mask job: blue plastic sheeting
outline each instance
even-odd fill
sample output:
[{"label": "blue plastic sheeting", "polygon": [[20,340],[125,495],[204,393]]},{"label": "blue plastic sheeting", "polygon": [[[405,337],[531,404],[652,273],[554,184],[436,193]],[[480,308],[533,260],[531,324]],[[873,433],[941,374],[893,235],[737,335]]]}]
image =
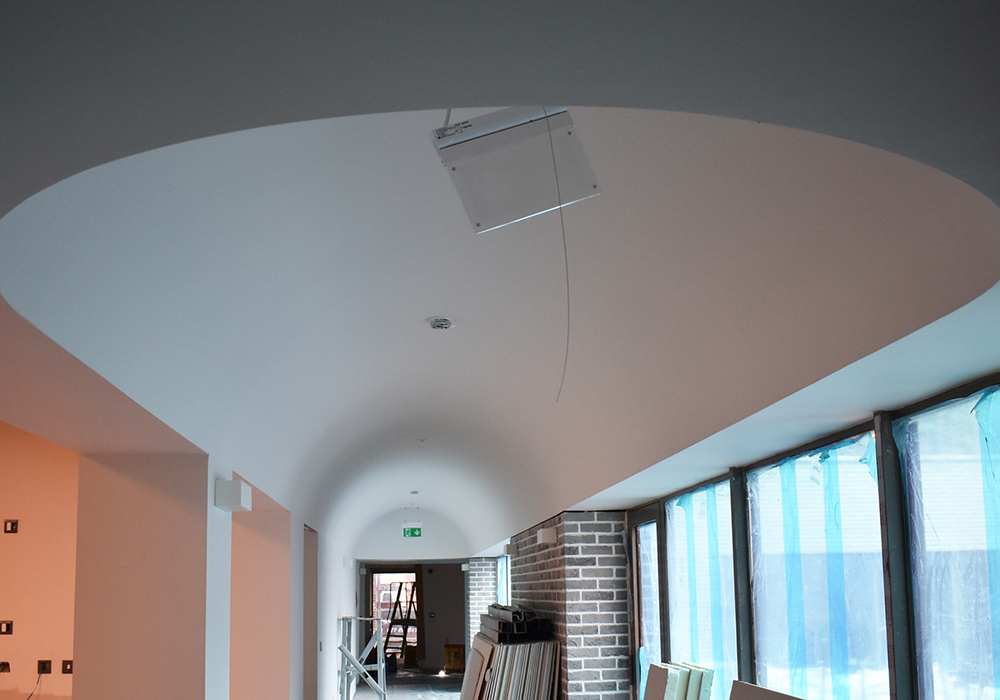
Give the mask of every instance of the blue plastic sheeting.
[{"label": "blue plastic sheeting", "polygon": [[661,662],[660,646],[661,642],[659,593],[659,563],[657,539],[657,525],[655,521],[640,524],[636,529],[638,553],[638,590],[640,618],[638,622],[639,626],[639,651],[638,658],[639,698],[643,697],[649,664]]},{"label": "blue plastic sheeting", "polygon": [[783,460],[779,465],[781,485],[785,567],[785,578],[790,684],[791,694],[800,697],[807,697],[807,677],[806,673],[807,657],[803,576],[799,526],[798,497],[795,458]]},{"label": "blue plastic sheeting", "polygon": [[[714,485],[706,489],[709,560],[710,601],[722,601],[719,549],[718,505]],[[713,668],[723,669],[722,688],[728,688],[730,679],[726,677],[725,672],[726,666],[724,656],[722,610],[721,605],[713,604],[711,610],[712,646]]]},{"label": "blue plastic sheeting", "polygon": [[729,483],[725,481],[703,487],[693,492],[670,499],[665,505],[668,586],[671,656],[674,661],[689,661],[714,668],[715,674],[711,695],[713,700],[723,700],[728,695],[730,682],[737,676],[736,627],[730,496]]},{"label": "blue plastic sheeting", "polygon": [[751,541],[757,680],[761,685],[793,696],[821,700],[887,700],[889,683],[886,650],[884,599],[877,482],[871,474],[872,436],[871,432],[747,473]]},{"label": "blue plastic sheeting", "polygon": [[907,485],[907,499],[920,696],[926,698],[995,697],[998,683],[997,584],[997,547],[1000,536],[998,524],[996,430],[995,390],[942,404],[894,422],[893,427]]},{"label": "blue plastic sheeting", "polygon": [[869,473],[873,481],[877,484],[878,480],[877,470],[876,447],[875,440],[870,438],[869,439],[868,446],[866,450],[865,455],[861,458],[861,462],[867,465]]},{"label": "blue plastic sheeting", "polygon": [[833,695],[836,700],[849,700],[850,694],[847,605],[840,489],[837,453],[831,450],[821,454],[820,463],[823,475],[824,515],[826,538],[827,593],[829,617],[829,633],[831,676]]},{"label": "blue plastic sheeting", "polygon": [[1000,698],[1000,475],[997,471],[1000,467],[1000,395],[995,387],[984,393],[973,409],[979,428],[987,552],[987,564],[989,584],[989,600],[991,627],[994,694]]},{"label": "blue plastic sheeting", "polygon": [[[687,554],[690,574],[688,578],[689,604],[692,621],[696,621],[698,617],[697,582],[694,574],[696,558],[694,512],[693,495],[689,493],[682,496],[678,499],[678,506],[685,511],[687,542]],[[692,653],[696,653],[699,649],[698,625],[694,622],[690,627],[690,641]]]},{"label": "blue plastic sheeting", "polygon": [[648,676],[649,663],[646,657],[646,646],[640,646],[638,650],[636,661],[638,667],[639,679],[639,689],[638,698],[642,699],[645,695],[645,687]]}]

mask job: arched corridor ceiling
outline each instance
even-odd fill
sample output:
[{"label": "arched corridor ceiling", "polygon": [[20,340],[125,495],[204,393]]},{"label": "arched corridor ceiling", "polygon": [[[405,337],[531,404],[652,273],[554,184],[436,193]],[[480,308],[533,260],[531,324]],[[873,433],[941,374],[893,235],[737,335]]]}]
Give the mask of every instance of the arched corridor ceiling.
[{"label": "arched corridor ceiling", "polygon": [[[969,303],[1000,279],[1000,140],[993,121],[1000,93],[1000,57],[988,31],[995,8],[866,8],[658,6],[507,5],[497,11],[443,2],[426,7],[368,1],[292,10],[279,5],[119,5],[7,4],[0,27],[3,83],[0,190],[0,293],[18,313],[187,440],[318,525],[357,528],[415,503],[466,529],[459,538],[470,554],[729,428]],[[566,339],[566,287],[559,216],[552,214],[476,237],[428,139],[453,106],[453,121],[478,112],[462,106],[540,103],[609,105],[571,108],[604,194],[565,209],[572,315],[565,391],[556,403]],[[731,465],[705,462],[688,472],[666,467],[643,490],[691,483]],[[941,372],[929,385],[998,365],[952,357],[949,369],[924,369],[917,349],[911,372]],[[734,460],[778,438],[777,421],[757,420],[758,444],[724,454]],[[869,400],[855,395],[821,424],[846,424]],[[455,330],[431,332],[424,320],[440,313],[456,318]],[[611,504],[634,503],[642,492],[624,490]],[[17,423],[18,405],[8,396],[4,418]],[[799,415],[799,433],[815,426]]]}]

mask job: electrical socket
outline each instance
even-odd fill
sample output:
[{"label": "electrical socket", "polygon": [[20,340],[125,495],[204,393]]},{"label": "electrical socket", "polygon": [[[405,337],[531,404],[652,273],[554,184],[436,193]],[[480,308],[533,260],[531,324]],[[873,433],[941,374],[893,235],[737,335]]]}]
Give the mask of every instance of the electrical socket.
[{"label": "electrical socket", "polygon": [[3,532],[6,534],[16,534],[18,531],[18,521],[13,519],[9,520],[4,520],[4,527]]},{"label": "electrical socket", "polygon": [[73,660],[62,660],[62,674],[73,674]]},{"label": "electrical socket", "polygon": [[51,674],[51,660],[38,660],[38,674]]},{"label": "electrical socket", "polygon": [[0,621],[0,635],[8,635],[12,634],[13,626],[13,622],[9,620]]},{"label": "electrical socket", "polygon": [[6,661],[0,661],[0,673],[7,673],[11,672],[10,663]]}]

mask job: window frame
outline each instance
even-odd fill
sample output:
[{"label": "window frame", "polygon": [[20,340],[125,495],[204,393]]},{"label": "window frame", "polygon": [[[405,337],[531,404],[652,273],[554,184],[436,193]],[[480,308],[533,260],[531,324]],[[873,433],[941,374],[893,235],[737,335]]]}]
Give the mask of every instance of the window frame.
[{"label": "window frame", "polygon": [[[636,525],[656,520],[659,561],[659,591],[662,659],[670,661],[669,592],[667,582],[665,511],[667,501],[729,479],[732,516],[738,669],[739,681],[756,683],[755,622],[752,603],[753,572],[751,568],[749,517],[746,483],[747,472],[772,466],[788,458],[815,451],[865,432],[874,432],[881,531],[883,574],[886,616],[886,640],[889,668],[890,699],[895,700],[918,700],[916,653],[917,640],[913,604],[912,573],[904,476],[892,431],[893,421],[978,392],[1000,384],[1000,372],[993,372],[901,407],[874,411],[869,419],[745,465],[731,467],[721,474],[626,510],[626,523],[628,528],[630,641],[632,652],[631,674],[635,671],[636,604],[634,592],[637,562],[633,550]],[[638,691],[637,683],[633,682],[634,693]]]}]

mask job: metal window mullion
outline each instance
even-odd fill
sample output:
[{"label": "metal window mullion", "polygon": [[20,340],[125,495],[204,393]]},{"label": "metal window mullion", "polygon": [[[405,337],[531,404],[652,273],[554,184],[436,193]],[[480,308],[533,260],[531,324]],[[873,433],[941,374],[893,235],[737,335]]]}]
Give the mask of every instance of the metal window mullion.
[{"label": "metal window mullion", "polygon": [[666,498],[658,502],[657,525],[658,559],[659,575],[659,588],[661,643],[661,660],[670,662],[670,637],[669,596],[667,568],[666,520],[665,516]]},{"label": "metal window mullion", "polygon": [[738,673],[739,680],[749,683],[756,683],[755,643],[753,618],[748,507],[745,469],[733,468],[729,470],[733,544],[734,579]]},{"label": "metal window mullion", "polygon": [[907,524],[905,488],[898,451],[892,432],[892,413],[878,411],[874,417],[881,530],[890,695],[894,700],[918,700],[911,569]]}]

